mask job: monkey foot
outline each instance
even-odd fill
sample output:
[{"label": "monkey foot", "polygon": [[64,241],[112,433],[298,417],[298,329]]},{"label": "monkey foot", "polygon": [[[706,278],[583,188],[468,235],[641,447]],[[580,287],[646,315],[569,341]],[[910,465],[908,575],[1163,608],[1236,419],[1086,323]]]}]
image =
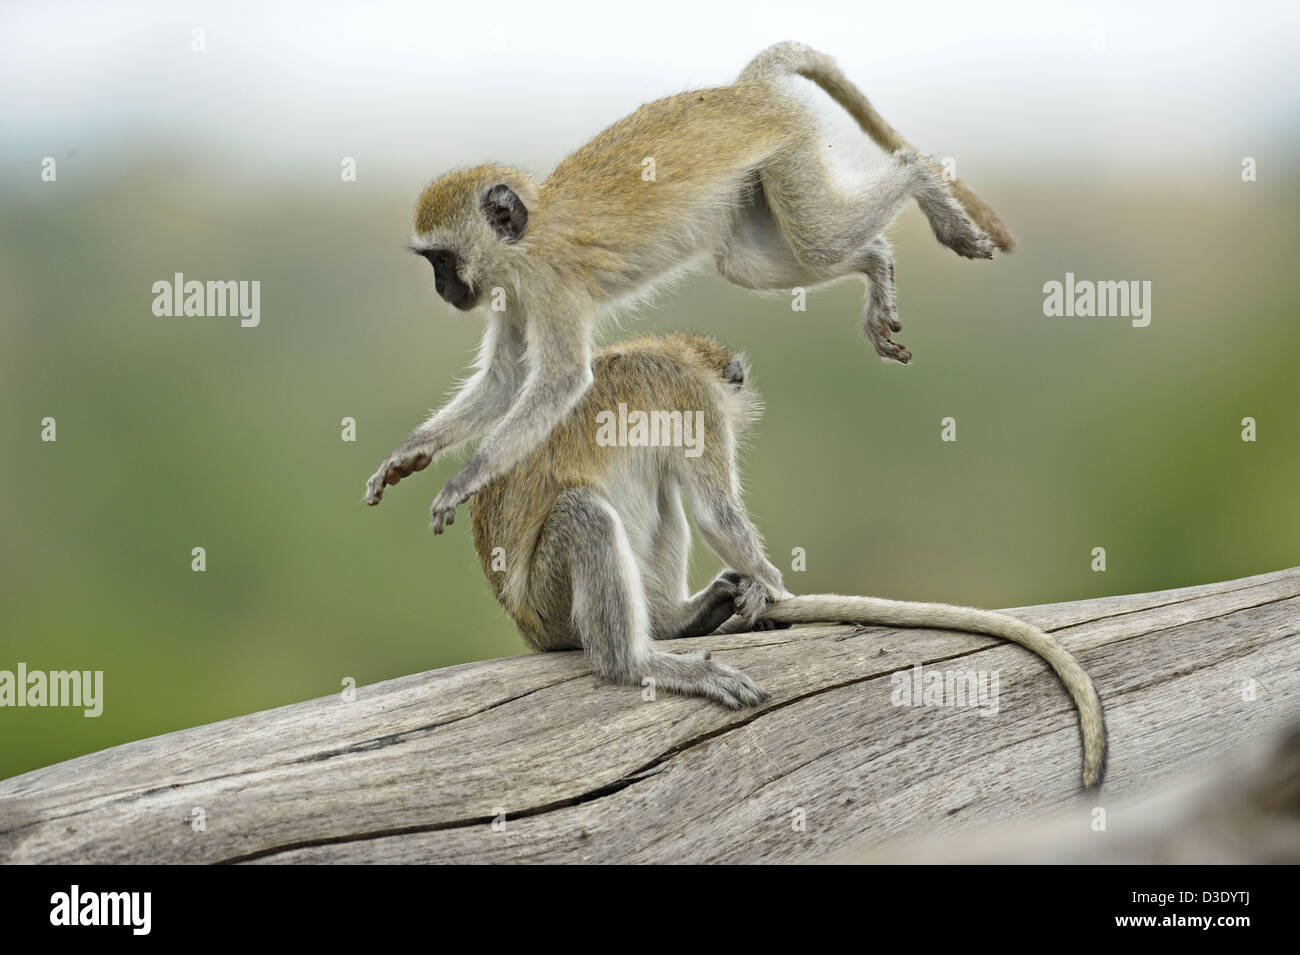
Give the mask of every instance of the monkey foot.
[{"label": "monkey foot", "polygon": [[758,705],[770,697],[769,693],[761,688],[745,672],[713,660],[707,650],[702,653],[685,655],[654,654],[646,662],[644,675],[652,677],[658,686],[671,692],[711,699],[731,709]]},{"label": "monkey foot", "polygon": [[976,232],[970,235],[963,234],[956,237],[950,242],[946,244],[961,256],[973,259],[993,259],[996,245],[988,235],[982,232]]},{"label": "monkey foot", "polygon": [[902,364],[908,363],[912,359],[912,354],[908,348],[900,342],[891,339],[887,329],[870,326],[866,329],[867,336],[876,352],[882,359]]},{"label": "monkey foot", "polygon": [[963,257],[974,259],[992,259],[996,246],[991,237],[976,225],[953,198],[947,202],[948,214],[932,221],[932,228],[938,241]]}]

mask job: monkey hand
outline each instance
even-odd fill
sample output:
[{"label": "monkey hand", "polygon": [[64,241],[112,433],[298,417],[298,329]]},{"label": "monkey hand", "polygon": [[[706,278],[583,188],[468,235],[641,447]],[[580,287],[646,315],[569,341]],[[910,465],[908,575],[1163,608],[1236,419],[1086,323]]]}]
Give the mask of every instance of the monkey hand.
[{"label": "monkey hand", "polygon": [[771,591],[768,586],[751,577],[742,577],[738,583],[739,591],[734,600],[735,613],[743,618],[752,627],[758,622],[758,618],[771,600],[779,596]]},{"label": "monkey hand", "polygon": [[442,488],[431,506],[431,528],[435,534],[442,534],[444,527],[454,524],[455,512],[458,506],[472,496],[474,491],[466,477],[464,470],[449,480]]},{"label": "monkey hand", "polygon": [[397,484],[400,480],[429,466],[433,456],[421,447],[408,448],[404,446],[387,457],[373,475],[368,479],[364,503],[370,506],[380,504],[385,486]]}]

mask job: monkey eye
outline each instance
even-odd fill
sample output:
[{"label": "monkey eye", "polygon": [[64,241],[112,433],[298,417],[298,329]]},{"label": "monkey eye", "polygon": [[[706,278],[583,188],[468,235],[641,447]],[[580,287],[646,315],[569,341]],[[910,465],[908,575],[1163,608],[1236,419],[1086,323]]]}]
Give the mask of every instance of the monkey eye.
[{"label": "monkey eye", "polygon": [[456,260],[455,256],[447,250],[434,250],[423,253],[436,271],[455,271]]}]

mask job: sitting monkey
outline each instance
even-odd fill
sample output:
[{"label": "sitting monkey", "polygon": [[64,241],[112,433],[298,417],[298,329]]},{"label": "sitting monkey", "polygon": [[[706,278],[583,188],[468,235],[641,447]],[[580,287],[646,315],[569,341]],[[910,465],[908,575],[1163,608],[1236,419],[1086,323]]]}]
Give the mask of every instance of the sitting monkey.
[{"label": "sitting monkey", "polygon": [[[676,654],[657,649],[655,641],[765,626],[837,621],[968,630],[1011,639],[1043,657],[1057,672],[1079,708],[1084,754],[1083,787],[1098,788],[1104,773],[1106,741],[1101,703],[1087,673],[1059,643],[1033,626],[1006,615],[964,607],[849,596],[789,595],[742,503],[736,459],[738,434],[759,414],[759,401],[738,354],[709,338],[676,333],[599,350],[592,363],[594,382],[578,404],[525,460],[483,488],[470,503],[474,543],[493,590],[529,644],[537,650],[585,649],[600,677],[634,686],[649,678],[662,690],[710,698],[732,708],[757,705],[769,696],[742,671],[711,659],[708,653]],[[687,593],[690,536],[681,498],[684,492],[705,542],[731,567],[695,596]]]}]

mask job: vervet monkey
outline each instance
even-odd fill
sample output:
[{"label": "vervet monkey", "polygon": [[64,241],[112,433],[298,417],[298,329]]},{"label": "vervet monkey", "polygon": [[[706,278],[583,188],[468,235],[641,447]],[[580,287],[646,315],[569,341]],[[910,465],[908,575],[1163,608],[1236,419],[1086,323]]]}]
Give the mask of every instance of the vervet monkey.
[{"label": "vervet monkey", "polygon": [[[870,285],[863,318],[866,335],[883,358],[905,364],[912,354],[889,336],[901,328],[895,307],[893,259],[883,233],[909,197],[916,199],[939,241],[965,257],[990,258],[995,247],[1010,250],[1015,242],[998,217],[959,181],[944,182],[931,161],[921,157],[878,114],[828,57],[799,44],[785,43],[761,52],[731,86],[679,94],[643,106],[564,159],[540,185],[521,170],[491,164],[452,172],[428,185],[418,200],[411,248],[432,263],[436,293],[460,310],[491,304],[477,370],[450,402],[411,433],[369,479],[364,502],[378,505],[385,488],[428,466],[440,453],[487,432],[465,466],[441,489],[430,510],[434,533],[454,522],[455,508],[534,449],[590,386],[592,329],[602,311],[627,302],[700,257],[712,257],[723,277],[745,288],[773,290],[820,285],[847,276],[863,276]],[[891,157],[869,186],[847,193],[831,179],[814,114],[782,84],[793,74],[811,79],[846,109]]]},{"label": "vervet monkey", "polygon": [[[768,695],[743,672],[701,654],[674,654],[657,649],[654,641],[792,623],[848,621],[895,626],[967,630],[1007,638],[1041,655],[1057,672],[1078,707],[1084,754],[1083,785],[1099,787],[1104,772],[1106,741],[1101,702],[1086,671],[1059,643],[1033,626],[1003,614],[963,607],[849,596],[789,595],[741,501],[737,437],[758,412],[758,401],[739,355],[708,338],[676,334],[603,349],[593,358],[594,383],[543,443],[512,469],[480,490],[470,504],[473,538],[489,583],[527,642],[537,650],[584,649],[600,677],[635,686],[648,679],[660,690],[706,697],[733,708],[760,704]],[[730,567],[693,597],[687,591],[690,535],[683,507],[683,493],[705,542]],[[622,415],[626,444],[620,447],[612,420]]]}]

